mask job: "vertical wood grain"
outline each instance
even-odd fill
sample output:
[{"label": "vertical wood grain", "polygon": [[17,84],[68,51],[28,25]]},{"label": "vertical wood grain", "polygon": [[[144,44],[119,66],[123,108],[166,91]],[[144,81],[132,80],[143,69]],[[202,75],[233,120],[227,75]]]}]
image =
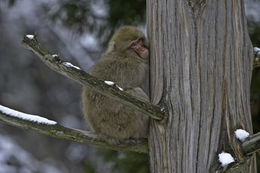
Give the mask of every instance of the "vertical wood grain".
[{"label": "vertical wood grain", "polygon": [[[251,73],[253,60],[252,47],[248,34],[244,10],[243,0],[210,0],[206,1],[176,0],[147,0],[147,6],[148,36],[150,41],[151,59],[151,92],[152,100],[156,104],[160,101],[167,106],[169,113],[168,121],[164,124],[155,121],[151,122],[149,145],[150,153],[151,173],[184,173],[209,172],[210,168],[217,162],[217,154],[222,151],[230,152],[238,160],[242,159],[238,142],[234,136],[234,129],[242,128],[252,133],[252,129],[249,97]],[[239,171],[255,172],[253,158]]]}]

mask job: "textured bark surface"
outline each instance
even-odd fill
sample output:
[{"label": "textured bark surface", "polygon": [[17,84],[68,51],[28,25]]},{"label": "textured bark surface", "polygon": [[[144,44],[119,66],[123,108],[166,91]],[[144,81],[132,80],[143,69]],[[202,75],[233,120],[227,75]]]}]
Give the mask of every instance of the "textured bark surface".
[{"label": "textured bark surface", "polygon": [[[239,162],[242,158],[238,142],[234,135],[234,129],[241,128],[247,130],[252,134],[252,129],[249,96],[251,73],[253,60],[252,47],[248,34],[244,10],[243,0],[211,0],[207,1],[171,0],[164,1],[154,0],[147,0],[148,36],[150,41],[151,59],[151,94],[153,103],[157,104],[162,97],[161,103],[165,104],[169,112],[168,121],[164,124],[152,121],[150,131],[150,153],[151,173],[192,173],[199,172],[203,173],[218,169],[218,159],[217,154],[223,151],[229,152]],[[235,172],[255,172],[254,158],[250,158],[245,165]]]}]

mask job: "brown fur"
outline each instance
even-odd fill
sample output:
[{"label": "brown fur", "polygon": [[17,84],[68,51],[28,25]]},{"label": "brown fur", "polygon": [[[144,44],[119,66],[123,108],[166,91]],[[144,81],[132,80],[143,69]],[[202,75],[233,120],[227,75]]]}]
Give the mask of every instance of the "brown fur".
[{"label": "brown fur", "polygon": [[[141,88],[145,85],[144,84],[148,67],[148,57],[144,59],[143,57],[138,56],[136,52],[129,48],[131,41],[141,38],[145,39],[144,34],[138,29],[136,27],[126,26],[117,31],[110,40],[108,49],[97,64],[93,68],[90,73],[92,75],[102,80],[109,81],[113,81],[127,92],[140,99],[147,101],[149,101],[149,98]],[[138,111],[118,102],[113,100],[85,87],[82,94],[83,104],[83,111],[86,119],[93,130],[98,134],[103,136],[110,141],[118,141],[131,138],[142,138],[147,137],[148,129],[148,117],[143,115]]]}]

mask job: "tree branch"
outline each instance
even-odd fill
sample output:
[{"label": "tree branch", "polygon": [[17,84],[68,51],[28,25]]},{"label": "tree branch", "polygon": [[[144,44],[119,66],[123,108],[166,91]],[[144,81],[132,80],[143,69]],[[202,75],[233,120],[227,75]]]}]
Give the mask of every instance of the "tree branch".
[{"label": "tree branch", "polygon": [[254,69],[260,67],[260,48],[256,47],[254,47],[254,63],[253,67]]},{"label": "tree branch", "polygon": [[39,116],[27,114],[5,107],[0,104],[0,122],[10,125],[18,127],[23,129],[27,129],[43,134],[57,138],[59,138],[76,142],[81,143],[95,145],[103,148],[115,150],[120,151],[132,151],[142,153],[147,153],[147,140],[143,139],[137,140],[126,140],[122,143],[118,145],[113,145],[109,144],[99,136],[89,131],[84,131],[70,128],[60,125],[56,122]]},{"label": "tree branch", "polygon": [[79,83],[84,86],[94,90],[106,96],[116,100],[133,108],[138,110],[146,115],[147,115],[154,119],[161,120],[165,117],[165,111],[159,107],[148,102],[142,101],[125,92],[121,91],[121,88],[115,84],[111,86],[104,83],[104,81],[100,80],[95,77],[90,75],[84,71],[77,67],[67,62],[62,62],[58,55],[52,54],[43,48],[38,42],[36,36],[32,35],[26,35],[23,40],[23,44],[30,50],[32,50],[48,67],[57,72]]},{"label": "tree branch", "polygon": [[244,142],[242,144],[243,153],[248,156],[249,156],[260,150],[260,132],[255,134],[254,134],[248,137],[248,139]]},{"label": "tree branch", "polygon": [[241,144],[241,148],[244,155],[243,159],[229,164],[226,166],[224,168],[219,166],[219,163],[213,165],[211,170],[216,170],[216,168],[218,168],[216,172],[221,172],[230,173],[239,172],[239,170],[241,170],[244,165],[249,163],[247,162],[251,155],[252,155],[260,150],[260,132],[255,134],[254,134],[250,136]]}]

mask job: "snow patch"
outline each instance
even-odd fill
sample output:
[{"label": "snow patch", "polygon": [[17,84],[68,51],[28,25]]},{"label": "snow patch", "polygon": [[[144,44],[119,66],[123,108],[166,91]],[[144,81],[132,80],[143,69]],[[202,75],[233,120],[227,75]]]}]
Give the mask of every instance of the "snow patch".
[{"label": "snow patch", "polygon": [[256,52],[260,52],[260,48],[256,47],[254,47],[254,51]]},{"label": "snow patch", "polygon": [[41,124],[53,125],[57,124],[57,122],[50,120],[49,120],[46,118],[35,115],[28,114],[17,111],[4,106],[0,105],[0,112],[4,113],[6,115],[18,118],[20,119],[29,121],[34,122]]},{"label": "snow patch", "polygon": [[31,40],[34,39],[34,35],[31,35],[29,34],[25,36],[27,37],[27,38]]},{"label": "snow patch", "polygon": [[104,81],[106,84],[111,86],[115,84],[113,81]]},{"label": "snow patch", "polygon": [[235,161],[231,154],[229,153],[225,153],[227,152],[222,151],[222,153],[218,154],[219,159],[219,163],[220,162],[222,167],[224,167],[231,163]]},{"label": "snow patch", "polygon": [[245,140],[249,135],[250,134],[246,131],[242,129],[239,129],[235,130],[235,135],[237,139],[238,139],[242,142],[246,141]]},{"label": "snow patch", "polygon": [[123,91],[123,88],[122,88],[116,84],[112,81],[104,81],[107,85],[111,86],[115,85],[120,91]]},{"label": "snow patch", "polygon": [[69,62],[64,62],[63,65],[67,66],[65,67],[70,67],[74,68],[78,70],[80,70],[80,68],[79,67],[74,65]]},{"label": "snow patch", "polygon": [[123,91],[123,88],[119,87],[118,85],[115,86],[121,91]]},{"label": "snow patch", "polygon": [[57,54],[53,54],[52,57],[55,58],[59,56]]},{"label": "snow patch", "polygon": [[[260,48],[256,47],[254,47],[254,51],[259,57],[260,55]],[[256,58],[259,59],[255,61],[257,61],[260,59]]]}]

